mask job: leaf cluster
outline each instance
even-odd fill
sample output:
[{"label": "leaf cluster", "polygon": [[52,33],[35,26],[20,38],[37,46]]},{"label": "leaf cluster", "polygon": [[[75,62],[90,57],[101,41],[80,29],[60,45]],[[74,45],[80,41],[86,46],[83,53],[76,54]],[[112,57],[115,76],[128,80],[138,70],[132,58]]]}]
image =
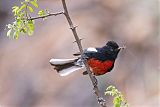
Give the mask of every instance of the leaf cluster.
[{"label": "leaf cluster", "polygon": [[115,97],[113,99],[113,103],[114,107],[128,107],[128,105],[123,96],[121,92],[113,86],[109,86],[109,88],[108,86],[105,92],[105,95],[109,95]]},{"label": "leaf cluster", "polygon": [[[12,12],[15,18],[15,20],[12,24],[8,24],[7,26],[9,30],[8,29],[7,36],[11,38],[11,37],[15,39],[18,39],[20,33],[24,34],[27,33],[28,35],[32,35],[34,31],[34,20],[30,20],[31,17],[30,16],[31,13],[34,12],[35,7],[36,8],[38,8],[37,0],[26,0],[22,2],[21,1],[21,6],[13,6],[12,8]],[[39,10],[38,14],[40,15],[38,16],[41,16],[45,14],[46,13],[41,12]],[[39,13],[40,12],[42,14],[39,14]]]}]

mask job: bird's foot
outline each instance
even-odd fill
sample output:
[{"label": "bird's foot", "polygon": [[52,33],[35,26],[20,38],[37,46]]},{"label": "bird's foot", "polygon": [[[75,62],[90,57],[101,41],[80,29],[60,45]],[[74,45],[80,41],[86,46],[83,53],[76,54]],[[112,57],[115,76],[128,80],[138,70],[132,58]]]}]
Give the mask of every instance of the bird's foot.
[{"label": "bird's foot", "polygon": [[84,62],[85,61],[89,58],[87,55],[83,54],[82,54],[81,58]]}]

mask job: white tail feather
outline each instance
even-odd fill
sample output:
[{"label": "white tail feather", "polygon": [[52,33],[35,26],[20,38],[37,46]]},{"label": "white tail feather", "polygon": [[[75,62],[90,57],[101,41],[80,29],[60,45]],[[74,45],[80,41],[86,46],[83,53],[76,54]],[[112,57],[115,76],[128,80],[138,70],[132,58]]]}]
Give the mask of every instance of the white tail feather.
[{"label": "white tail feather", "polygon": [[64,69],[60,71],[59,72],[60,76],[66,76],[73,72],[84,69],[84,67],[74,66],[70,67],[66,69]]},{"label": "white tail feather", "polygon": [[67,63],[74,62],[76,60],[74,59],[51,59],[49,62],[54,65],[62,65]]},{"label": "white tail feather", "polygon": [[74,58],[72,59],[52,59],[49,61],[51,65],[55,66],[55,68],[60,75],[61,76],[66,76],[73,72],[84,69],[85,68],[81,60],[82,59]]}]

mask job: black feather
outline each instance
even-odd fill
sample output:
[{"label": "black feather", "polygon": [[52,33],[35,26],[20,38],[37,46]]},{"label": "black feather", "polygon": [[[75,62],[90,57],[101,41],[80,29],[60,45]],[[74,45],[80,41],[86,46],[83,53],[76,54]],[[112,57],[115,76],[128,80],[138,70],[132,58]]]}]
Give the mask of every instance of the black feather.
[{"label": "black feather", "polygon": [[74,62],[70,62],[72,63],[69,63],[61,65],[52,65],[56,67],[54,69],[58,71],[56,72],[58,72],[64,69],[74,66]]}]

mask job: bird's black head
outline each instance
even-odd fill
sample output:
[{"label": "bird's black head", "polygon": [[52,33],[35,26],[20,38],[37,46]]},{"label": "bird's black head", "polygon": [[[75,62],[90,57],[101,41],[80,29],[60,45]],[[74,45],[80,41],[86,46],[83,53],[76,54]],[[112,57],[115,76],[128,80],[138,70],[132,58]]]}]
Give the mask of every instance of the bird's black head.
[{"label": "bird's black head", "polygon": [[108,41],[106,44],[106,46],[111,47],[113,49],[118,49],[119,47],[117,43],[113,41]]},{"label": "bird's black head", "polygon": [[118,44],[116,42],[112,41],[108,41],[104,47],[103,48],[103,49],[105,52],[107,56],[108,56],[112,59],[116,59],[119,52],[121,48],[119,48]]}]

